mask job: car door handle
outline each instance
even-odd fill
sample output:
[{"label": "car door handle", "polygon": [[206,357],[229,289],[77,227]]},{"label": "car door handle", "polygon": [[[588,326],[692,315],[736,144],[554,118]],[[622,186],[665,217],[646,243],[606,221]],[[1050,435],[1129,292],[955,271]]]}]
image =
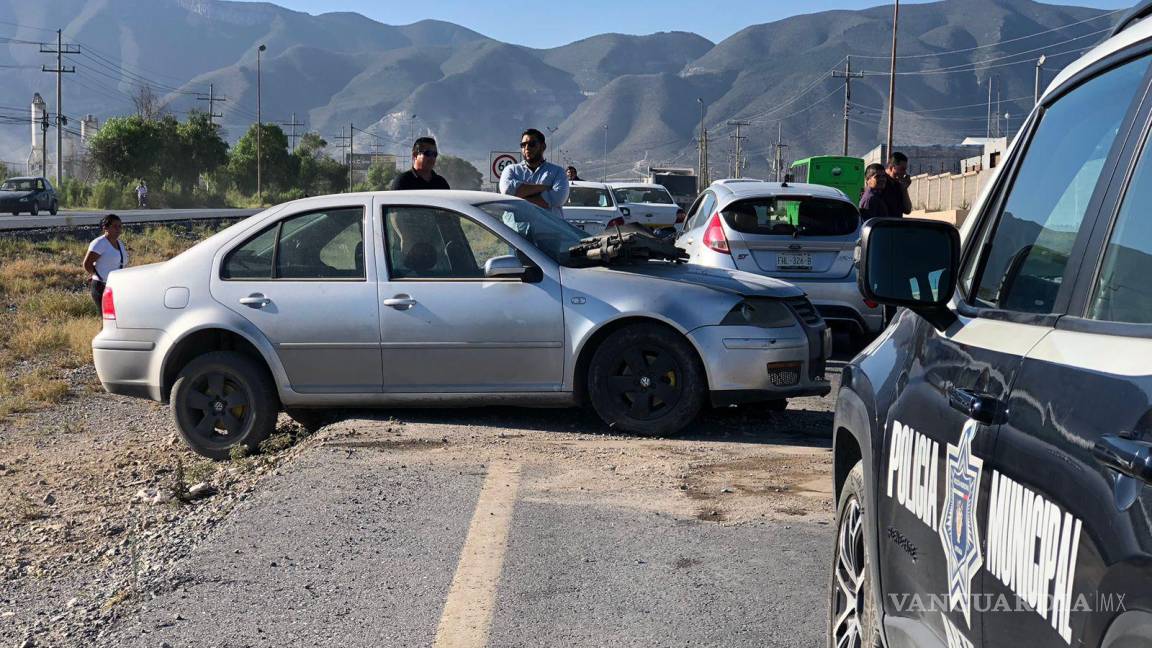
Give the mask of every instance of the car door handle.
[{"label": "car door handle", "polygon": [[262,309],[271,303],[271,300],[260,293],[254,293],[246,297],[240,298],[239,303],[256,309]]},{"label": "car door handle", "polygon": [[1117,435],[1105,434],[1094,445],[1093,453],[1098,462],[1111,469],[1120,473],[1148,483],[1152,483],[1152,444],[1123,437]]},{"label": "car door handle", "polygon": [[413,307],[417,304],[417,301],[410,296],[405,294],[398,294],[393,297],[384,299],[382,304],[400,310],[407,310]]},{"label": "car door handle", "polygon": [[949,404],[952,408],[985,425],[991,425],[1002,422],[1005,417],[1005,408],[1001,401],[991,396],[968,389],[959,388],[950,385],[947,390]]}]

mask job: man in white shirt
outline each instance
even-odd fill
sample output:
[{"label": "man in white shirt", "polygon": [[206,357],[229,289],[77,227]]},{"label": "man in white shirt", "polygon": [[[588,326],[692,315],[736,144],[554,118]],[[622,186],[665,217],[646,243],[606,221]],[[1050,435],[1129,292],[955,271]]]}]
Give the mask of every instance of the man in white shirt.
[{"label": "man in white shirt", "polygon": [[566,201],[569,193],[569,182],[563,167],[545,161],[544,154],[547,148],[545,137],[538,129],[527,129],[522,133],[521,140],[523,162],[505,167],[501,175],[499,186],[501,193],[522,198],[552,213],[559,218],[563,218],[562,208]]}]

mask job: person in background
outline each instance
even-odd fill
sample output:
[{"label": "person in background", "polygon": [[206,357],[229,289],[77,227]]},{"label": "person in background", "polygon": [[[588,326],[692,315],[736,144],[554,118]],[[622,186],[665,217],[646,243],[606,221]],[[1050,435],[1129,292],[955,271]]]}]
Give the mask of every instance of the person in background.
[{"label": "person in background", "polygon": [[139,208],[148,208],[148,197],[149,191],[145,181],[141,179],[139,183],[136,187],[135,191],[137,195]]},{"label": "person in background", "polygon": [[412,147],[412,165],[411,169],[397,176],[392,185],[392,190],[449,190],[450,186],[446,179],[435,173],[434,168],[438,155],[437,143],[433,137],[421,137],[416,139]]},{"label": "person in background", "polygon": [[569,181],[583,181],[578,175],[577,167],[571,166],[566,167],[566,176]]},{"label": "person in background", "polygon": [[570,186],[565,170],[559,166],[545,161],[544,154],[547,148],[545,136],[539,130],[530,128],[522,133],[520,143],[523,161],[517,164],[506,166],[502,172],[499,184],[500,193],[522,198],[550,212],[558,218],[563,218],[562,208],[568,197]]},{"label": "person in background", "polygon": [[889,177],[884,166],[874,162],[866,167],[866,188],[860,200],[859,207],[861,218],[865,221],[874,218],[891,216],[883,196]]},{"label": "person in background", "polygon": [[906,155],[898,151],[892,153],[887,162],[886,172],[888,177],[881,195],[887,206],[888,215],[892,217],[899,217],[911,213],[912,205],[908,190],[911,180],[907,173],[908,165],[908,159]]},{"label": "person in background", "polygon": [[82,264],[85,272],[89,275],[91,297],[99,312],[102,307],[102,298],[109,274],[114,271],[125,267],[128,263],[128,251],[126,246],[120,239],[122,228],[121,218],[114,214],[109,214],[101,220],[100,224],[103,234],[90,243]]}]

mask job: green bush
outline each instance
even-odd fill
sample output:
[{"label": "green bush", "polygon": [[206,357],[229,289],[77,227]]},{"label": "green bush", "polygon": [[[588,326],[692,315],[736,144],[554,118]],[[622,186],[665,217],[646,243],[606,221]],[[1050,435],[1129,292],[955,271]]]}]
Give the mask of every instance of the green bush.
[{"label": "green bush", "polygon": [[58,198],[60,206],[66,208],[76,208],[89,206],[92,196],[92,187],[88,184],[73,178],[64,178],[58,190]]},{"label": "green bush", "polygon": [[132,187],[123,186],[112,180],[100,180],[92,186],[90,202],[90,206],[100,209],[122,210],[136,207],[135,193]]}]

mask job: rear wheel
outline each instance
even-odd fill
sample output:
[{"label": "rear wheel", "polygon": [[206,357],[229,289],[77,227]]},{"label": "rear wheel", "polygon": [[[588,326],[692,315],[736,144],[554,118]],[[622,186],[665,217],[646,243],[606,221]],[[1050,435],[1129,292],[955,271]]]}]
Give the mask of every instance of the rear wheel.
[{"label": "rear wheel", "polygon": [[874,594],[870,571],[871,558],[865,539],[866,526],[863,475],[863,464],[858,462],[848,475],[839,499],[829,605],[830,627],[828,646],[832,648],[872,648],[879,645]]},{"label": "rear wheel", "polygon": [[680,432],[696,418],[705,400],[707,383],[703,369],[692,346],[678,333],[662,326],[653,324],[634,324],[612,333],[596,350],[590,364],[587,379],[588,394],[593,407],[602,420],[614,428],[643,435],[670,435]]},{"label": "rear wheel", "polygon": [[233,447],[242,446],[251,453],[274,431],[278,410],[278,399],[266,372],[250,358],[236,352],[220,351],[198,356],[181,371],[172,389],[170,401],[173,417],[179,432],[189,446],[200,455],[217,460],[229,459]]}]

